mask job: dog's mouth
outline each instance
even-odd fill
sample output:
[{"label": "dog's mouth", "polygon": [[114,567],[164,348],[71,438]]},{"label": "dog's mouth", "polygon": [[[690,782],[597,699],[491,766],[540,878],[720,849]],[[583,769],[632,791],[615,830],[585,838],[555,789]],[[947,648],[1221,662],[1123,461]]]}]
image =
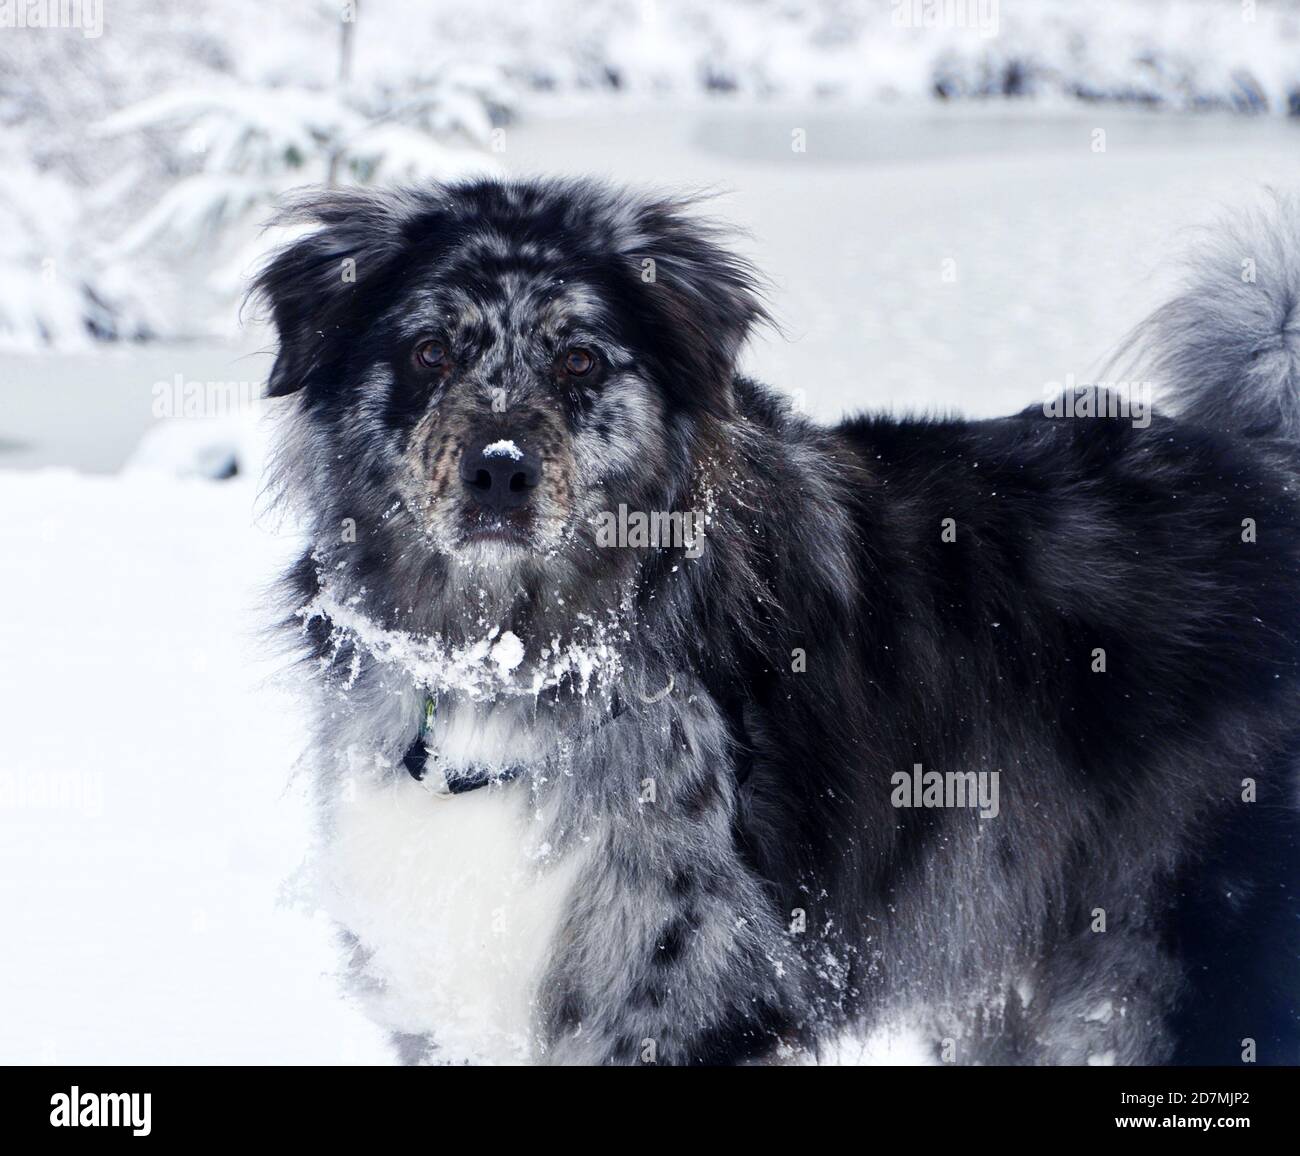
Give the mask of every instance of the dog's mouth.
[{"label": "dog's mouth", "polygon": [[531,546],[533,540],[531,515],[527,510],[511,511],[490,511],[478,509],[469,509],[464,512],[460,520],[459,537],[461,547],[480,545],[503,545],[524,548]]}]

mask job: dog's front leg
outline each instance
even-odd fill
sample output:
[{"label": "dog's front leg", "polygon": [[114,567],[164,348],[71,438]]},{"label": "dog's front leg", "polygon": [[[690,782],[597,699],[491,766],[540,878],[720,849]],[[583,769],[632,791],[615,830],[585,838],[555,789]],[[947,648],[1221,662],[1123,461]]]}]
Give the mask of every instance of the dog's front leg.
[{"label": "dog's front leg", "polygon": [[605,750],[605,768],[638,767],[642,770],[608,774],[600,833],[573,897],[551,971],[543,986],[542,1025],[546,1060],[551,1063],[688,1064],[732,1063],[773,1049],[800,1012],[800,963],[758,879],[742,860],[735,845],[736,780],[713,706],[694,700],[686,711],[664,719],[663,741],[638,741],[636,750]]}]

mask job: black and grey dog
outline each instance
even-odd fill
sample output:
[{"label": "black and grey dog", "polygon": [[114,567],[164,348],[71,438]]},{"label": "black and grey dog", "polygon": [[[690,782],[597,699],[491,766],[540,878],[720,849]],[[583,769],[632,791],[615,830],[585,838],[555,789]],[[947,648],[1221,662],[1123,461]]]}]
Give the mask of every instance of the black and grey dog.
[{"label": "black and grey dog", "polygon": [[1206,247],[1196,278],[1145,327],[1143,345],[1176,415],[1138,421],[1103,390],[998,420],[856,418],[826,429],[735,369],[738,352],[764,312],[752,269],[683,203],[576,181],[477,182],[405,192],[321,192],[296,202],[288,218],[315,227],[269,262],[256,283],[280,336],[269,392],[284,408],[273,485],[302,517],[311,545],[287,581],[317,703],[312,769],[323,813],[320,878],[347,937],[359,986],[408,1059],[699,1064],[825,1056],[842,1039],[905,1038],[926,1058],[967,1063],[1298,1062],[1300,863],[1294,795],[1300,665],[1300,217],[1283,202],[1265,223]]}]

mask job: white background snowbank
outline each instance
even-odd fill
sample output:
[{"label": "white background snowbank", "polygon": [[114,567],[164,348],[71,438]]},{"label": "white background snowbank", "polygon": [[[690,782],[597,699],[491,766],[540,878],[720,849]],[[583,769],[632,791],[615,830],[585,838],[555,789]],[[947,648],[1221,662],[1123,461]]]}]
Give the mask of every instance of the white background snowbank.
[{"label": "white background snowbank", "polygon": [[0,475],[0,700],[5,718],[0,770],[0,911],[7,947],[0,993],[0,1062],[363,1062],[383,1057],[378,1034],[340,998],[328,973],[333,960],[328,927],[282,902],[305,848],[307,819],[302,789],[289,781],[301,738],[297,705],[267,678],[273,668],[258,640],[260,588],[290,545],[254,524],[252,482],[159,482],[147,474],[109,480],[53,471]]}]

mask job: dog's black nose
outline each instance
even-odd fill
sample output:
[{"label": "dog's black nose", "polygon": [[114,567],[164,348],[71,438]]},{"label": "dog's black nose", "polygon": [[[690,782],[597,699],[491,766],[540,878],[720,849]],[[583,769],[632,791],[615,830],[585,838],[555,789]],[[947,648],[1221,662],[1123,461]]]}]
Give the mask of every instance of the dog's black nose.
[{"label": "dog's black nose", "polygon": [[483,447],[480,451],[463,453],[460,466],[460,476],[470,495],[489,509],[500,512],[522,507],[528,500],[532,490],[538,485],[541,476],[540,461],[532,454],[520,449],[513,441],[499,441]]}]

